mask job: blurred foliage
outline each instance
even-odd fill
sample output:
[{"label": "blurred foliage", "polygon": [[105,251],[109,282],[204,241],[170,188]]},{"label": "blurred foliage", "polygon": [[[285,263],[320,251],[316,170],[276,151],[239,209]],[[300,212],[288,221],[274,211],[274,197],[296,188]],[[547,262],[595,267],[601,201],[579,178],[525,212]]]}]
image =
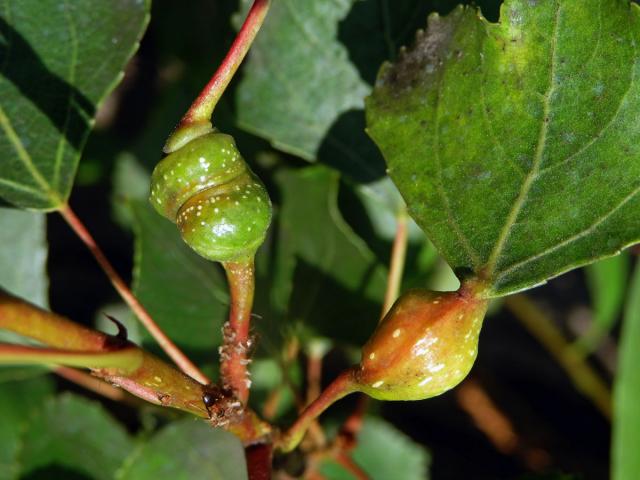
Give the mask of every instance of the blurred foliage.
[{"label": "blurred foliage", "polygon": [[611,331],[619,317],[626,296],[631,258],[627,251],[622,254],[588,265],[585,269],[590,294],[592,298],[593,316],[590,329],[579,339],[579,345],[589,351],[595,349],[601,339]]},{"label": "blurred foliage", "polygon": [[[154,319],[176,344],[194,360],[210,366],[216,361],[216,348],[221,342],[221,328],[226,318],[228,299],[224,275],[219,266],[200,257],[184,244],[175,226],[156,213],[147,201],[134,201],[131,205],[135,220],[136,246],[135,250],[134,293],[148,309]],[[149,332],[144,331],[142,344],[147,348],[160,353]]]},{"label": "blurred foliage", "polygon": [[126,460],[116,476],[117,480],[153,480],[161,478],[181,480],[188,480],[198,478],[216,480],[246,480],[247,476],[242,445],[233,435],[220,429],[214,429],[202,422],[195,422],[191,419],[185,419],[166,426],[147,442],[138,446]]},{"label": "blurred foliage", "polygon": [[640,351],[638,347],[640,340],[640,267],[636,266],[629,290],[629,294],[625,308],[624,321],[620,351],[620,366],[616,377],[614,395],[614,405],[615,411],[613,429],[612,464],[612,480],[625,480],[634,478],[640,470],[640,459],[636,453],[636,447],[640,441],[640,412],[638,406],[638,395],[640,391],[640,372],[637,367],[640,360]]},{"label": "blurred foliage", "polygon": [[45,308],[48,304],[48,281],[46,273],[47,245],[45,236],[46,232],[46,220],[44,214],[22,211],[6,208],[0,208],[0,245],[11,248],[0,248],[0,287],[37,305]]},{"label": "blurred foliage", "polygon": [[[375,417],[364,418],[364,423],[361,431],[358,444],[352,453],[353,461],[364,469],[367,475],[373,480],[385,480],[389,479],[400,480],[429,479],[428,469],[430,458],[427,452],[387,422]],[[337,480],[349,480],[357,478],[333,461],[327,461],[321,468],[321,472],[329,478]]]}]

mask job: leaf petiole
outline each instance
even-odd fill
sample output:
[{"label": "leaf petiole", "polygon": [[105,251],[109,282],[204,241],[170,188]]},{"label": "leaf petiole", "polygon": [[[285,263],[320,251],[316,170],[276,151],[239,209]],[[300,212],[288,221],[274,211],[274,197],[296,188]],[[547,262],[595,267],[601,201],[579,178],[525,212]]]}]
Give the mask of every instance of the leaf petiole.
[{"label": "leaf petiole", "polygon": [[255,0],[241,28],[223,61],[201,93],[192,104],[174,131],[168,139],[164,148],[165,152],[172,151],[175,143],[180,141],[186,130],[199,129],[212,129],[210,120],[216,105],[245,57],[263,23],[272,0]]},{"label": "leaf petiole", "polygon": [[178,347],[162,330],[135,296],[130,289],[111,264],[86,227],[68,204],[59,210],[60,214],[71,228],[90,251],[119,294],[162,348],[181,370],[202,384],[211,383],[208,378]]}]

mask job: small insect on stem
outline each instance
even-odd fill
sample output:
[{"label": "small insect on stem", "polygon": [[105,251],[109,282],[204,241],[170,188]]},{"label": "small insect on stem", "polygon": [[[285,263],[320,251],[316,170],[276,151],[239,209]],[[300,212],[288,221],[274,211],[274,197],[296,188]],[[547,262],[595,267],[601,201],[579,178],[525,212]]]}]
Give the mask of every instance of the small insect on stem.
[{"label": "small insect on stem", "polygon": [[220,397],[216,394],[212,392],[205,392],[202,397],[204,403],[208,410],[210,415],[211,415],[211,413],[210,409],[219,401]]},{"label": "small insect on stem", "polygon": [[214,384],[210,384],[203,387],[203,391],[202,400],[209,415],[209,419],[214,427],[224,427],[241,419],[243,412],[242,404],[235,397],[231,391]]}]

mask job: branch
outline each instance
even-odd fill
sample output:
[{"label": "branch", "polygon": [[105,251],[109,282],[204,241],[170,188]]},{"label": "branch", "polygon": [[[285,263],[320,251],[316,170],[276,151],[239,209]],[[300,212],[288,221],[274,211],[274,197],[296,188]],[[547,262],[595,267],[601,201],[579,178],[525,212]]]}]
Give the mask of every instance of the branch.
[{"label": "branch", "polygon": [[472,378],[468,378],[454,390],[458,404],[470,417],[477,428],[483,433],[499,452],[505,455],[517,455],[529,470],[538,472],[549,466],[550,460],[549,454],[544,449],[529,446],[524,439],[518,435],[512,422],[509,418],[492,399],[480,382]]},{"label": "branch", "polygon": [[180,369],[202,384],[207,384],[211,381],[188,358],[168,337],[155,322],[147,311],[140,303],[123,280],[110,263],[86,227],[69,206],[66,205],[58,211],[81,240],[85,244],[109,279],[116,290],[161,347]]},{"label": "branch", "polygon": [[0,365],[39,365],[54,364],[95,369],[114,369],[125,374],[130,373],[140,367],[142,359],[139,349],[126,346],[112,351],[101,351],[69,350],[0,343]]},{"label": "branch", "polygon": [[137,405],[139,403],[137,399],[121,389],[112,386],[80,370],[74,368],[64,367],[58,367],[53,370],[53,373],[66,380],[115,402],[129,403]]},{"label": "branch", "polygon": [[335,460],[341,465],[358,480],[369,480],[370,478],[366,472],[348,455],[346,453],[338,451],[334,456]]},{"label": "branch", "polygon": [[3,346],[7,358],[12,351],[14,364],[17,351],[23,351],[24,363],[33,363],[34,354],[42,353],[39,363],[48,363],[69,364],[91,368],[93,374],[151,403],[184,410],[202,418],[209,418],[209,414],[203,402],[203,386],[158,358],[123,339],[92,330],[53,313],[45,311],[22,300],[0,291],[0,327],[36,340],[52,348],[44,348],[16,346]]},{"label": "branch", "polygon": [[248,475],[248,480],[269,480],[273,477],[271,476],[272,464],[272,445],[268,443],[259,443],[245,447],[245,453]]}]

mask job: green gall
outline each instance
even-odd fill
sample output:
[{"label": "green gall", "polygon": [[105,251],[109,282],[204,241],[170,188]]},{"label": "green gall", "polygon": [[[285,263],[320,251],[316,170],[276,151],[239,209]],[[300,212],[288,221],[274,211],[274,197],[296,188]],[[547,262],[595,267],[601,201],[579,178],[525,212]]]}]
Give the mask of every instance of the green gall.
[{"label": "green gall", "polygon": [[232,136],[211,132],[193,139],[168,155],[157,165],[152,174],[150,201],[158,212],[178,225],[183,240],[200,255],[210,260],[223,262],[238,261],[252,257],[263,242],[271,220],[272,210],[271,203],[264,186],[248,167],[238,151]]},{"label": "green gall", "polygon": [[470,370],[477,356],[479,335],[482,323],[487,307],[487,300],[477,298],[469,292],[461,290],[457,292],[438,292],[423,290],[413,290],[402,295],[382,321],[363,348],[361,362],[354,375],[359,390],[378,400],[420,400],[439,395],[454,387],[464,379]]}]

